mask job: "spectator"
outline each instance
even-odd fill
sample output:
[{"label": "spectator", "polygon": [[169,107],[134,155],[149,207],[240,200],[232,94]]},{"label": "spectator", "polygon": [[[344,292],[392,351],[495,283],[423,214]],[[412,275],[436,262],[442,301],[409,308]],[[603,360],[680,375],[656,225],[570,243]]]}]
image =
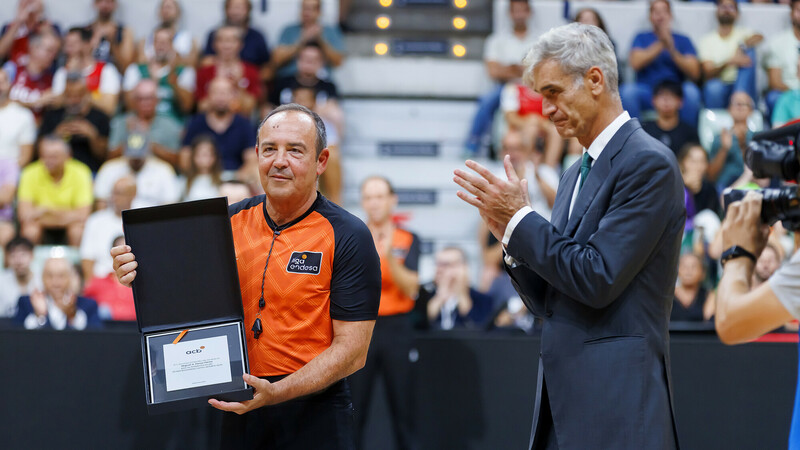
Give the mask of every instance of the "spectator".
[{"label": "spectator", "polygon": [[90,45],[92,50],[93,58],[101,62],[115,64],[120,72],[124,71],[130,63],[134,62],[135,52],[134,34],[130,28],[115,20],[113,16],[117,7],[117,0],[94,0],[94,6],[97,13],[95,21],[84,27],[91,35]]},{"label": "spectator", "polygon": [[44,263],[42,275],[43,291],[34,290],[30,295],[22,296],[19,300],[15,321],[27,329],[49,328],[59,330],[68,329],[82,330],[88,328],[100,328],[102,323],[98,314],[97,304],[94,300],[78,296],[79,278],[76,269],[64,258],[49,258]]},{"label": "spectator", "polygon": [[691,253],[684,253],[679,261],[677,286],[676,284],[670,322],[676,322],[683,321],[696,322],[709,320],[714,314],[713,300],[709,301],[710,294],[702,284],[705,277],[705,272],[701,258]]},{"label": "spectator", "polygon": [[94,278],[103,278],[113,271],[112,260],[109,252],[111,244],[115,238],[123,233],[121,211],[131,208],[132,202],[136,195],[136,180],[130,176],[121,178],[114,183],[108,207],[97,211],[90,215],[86,223],[80,248],[81,264],[82,273],[85,280],[90,280]]},{"label": "spectator", "polygon": [[107,148],[109,133],[109,118],[104,112],[93,105],[87,87],[87,81],[80,73],[70,73],[65,79],[62,106],[58,108],[45,111],[39,132],[39,136],[54,134],[60,137],[70,145],[74,158],[85,164],[95,173],[107,157]]},{"label": "spectator", "polygon": [[131,64],[125,72],[122,86],[128,109],[134,109],[134,103],[131,92],[142,79],[152,79],[158,84],[157,94],[158,102],[156,109],[157,114],[173,119],[177,126],[182,126],[185,116],[190,113],[194,105],[194,96],[196,76],[194,68],[182,65],[173,47],[173,30],[166,26],[161,26],[154,31],[152,57],[148,58],[145,63]]},{"label": "spectator", "polygon": [[673,32],[671,8],[668,0],[651,0],[649,18],[654,30],[638,33],[632,43],[628,64],[636,71],[636,83],[624,83],[619,90],[623,106],[633,117],[640,117],[642,110],[652,109],[651,96],[654,88],[660,81],[667,80],[682,83],[684,104],[680,111],[681,120],[696,127],[698,119],[700,100],[700,92],[694,82],[699,80],[701,71],[694,46],[688,37]]},{"label": "spectator", "polygon": [[722,128],[720,135],[715,136],[709,154],[710,160],[708,172],[708,176],[721,190],[729,186],[743,174],[744,168],[744,151],[753,134],[748,128],[747,120],[753,110],[753,100],[745,92],[733,92],[728,110],[733,120],[733,126],[729,128]]},{"label": "spectator", "polygon": [[800,79],[796,76],[798,64],[798,48],[800,48],[800,0],[792,0],[790,4],[790,12],[791,28],[770,38],[767,42],[763,63],[768,75],[768,92],[766,98],[768,111],[772,111],[778,99],[783,92],[800,89]]},{"label": "spectator", "polygon": [[0,33],[0,61],[9,60],[21,66],[26,66],[29,49],[29,39],[31,35],[49,32],[56,36],[60,35],[59,28],[44,18],[44,7],[41,0],[19,0],[16,15],[13,21],[4,25]]},{"label": "spectator", "polygon": [[492,320],[491,328],[520,330],[530,334],[534,328],[535,318],[525,306],[518,293],[501,304],[494,316]]},{"label": "spectator", "polygon": [[[221,27],[236,27],[240,32],[241,45],[239,49],[239,58],[259,69],[262,73],[261,79],[271,78],[269,66],[271,55],[266,40],[263,34],[250,26],[252,7],[250,0],[225,0],[224,5],[225,20]],[[215,47],[216,37],[215,35],[219,28],[210,32],[208,36],[201,65],[213,64],[212,56],[218,51]]]},{"label": "spectator", "polygon": [[528,23],[531,17],[532,11],[528,0],[511,0],[509,4],[509,12],[512,28],[512,32],[496,32],[491,34],[486,41],[483,59],[489,75],[496,85],[491,91],[480,98],[477,111],[472,123],[466,147],[469,152],[474,153],[478,151],[483,144],[484,137],[490,128],[494,115],[500,104],[502,88],[505,83],[521,79],[523,71],[522,61],[537,36],[528,27]]},{"label": "spectator", "polygon": [[[278,45],[273,54],[273,64],[278,70],[277,75],[282,77],[294,75],[297,71],[296,57],[305,44],[313,41],[317,43],[321,49],[329,66],[328,69],[340,66],[344,58],[344,42],[340,29],[335,26],[324,25],[320,24],[321,6],[321,0],[301,0],[301,8],[300,23],[288,26],[282,31]],[[321,78],[329,78],[329,73]]]},{"label": "spectator", "polygon": [[436,273],[433,281],[421,287],[417,302],[425,308],[430,325],[434,328],[447,330],[457,328],[482,328],[492,313],[492,298],[470,287],[466,254],[459,247],[445,247],[436,254]]},{"label": "spectator", "polygon": [[32,110],[37,120],[41,120],[42,109],[57,100],[57,96],[53,94],[51,89],[53,73],[51,70],[60,47],[60,39],[51,33],[32,34],[29,39],[30,52],[27,64],[19,65],[9,60],[3,67],[8,74],[12,84],[9,96],[11,100],[18,102]]},{"label": "spectator", "polygon": [[221,174],[222,170],[221,164],[214,140],[208,136],[199,136],[192,143],[190,153],[190,167],[185,177],[179,177],[179,185],[182,201],[190,201],[220,196]]},{"label": "spectator", "polygon": [[[19,170],[31,161],[33,154],[33,147],[36,131],[36,126],[33,114],[27,109],[10,100],[11,83],[9,77],[5,71],[0,68],[0,125],[0,164],[12,163],[13,167],[4,168],[4,172],[16,168],[15,174],[18,175]],[[0,201],[0,206],[5,206],[4,202]]]},{"label": "spectator", "polygon": [[257,160],[255,150],[255,139],[256,131],[251,123],[244,117],[234,112],[235,92],[235,85],[227,78],[217,77],[209,83],[208,96],[208,111],[194,116],[188,124],[182,143],[182,148],[180,157],[181,167],[184,171],[188,170],[190,163],[190,150],[189,146],[194,139],[201,135],[211,135],[214,139],[222,162],[223,170],[229,172],[243,172],[255,170]]},{"label": "spectator", "polygon": [[8,269],[0,271],[0,317],[14,317],[16,314],[18,301],[21,296],[30,295],[33,290],[37,288],[31,268],[31,264],[33,260],[33,245],[28,239],[17,237],[8,242],[5,246],[5,255],[8,265]]},{"label": "spectator", "polygon": [[[95,300],[98,305],[99,315],[103,320],[126,321],[136,321],[135,305],[131,288],[125,286],[120,283],[113,271],[101,277],[95,276],[88,281],[83,292],[84,296]],[[113,239],[113,246],[125,244],[124,236],[120,235]],[[105,250],[108,255],[110,247]]]},{"label": "spectator", "polygon": [[150,149],[155,156],[175,166],[178,162],[178,154],[180,147],[180,135],[183,129],[174,119],[167,116],[157,114],[158,96],[159,89],[154,80],[144,79],[139,82],[131,93],[131,98],[133,110],[127,114],[118,116],[112,120],[110,129],[109,146],[111,157],[116,157],[122,154],[122,149],[132,133],[149,136]]},{"label": "spectator", "polygon": [[224,181],[219,188],[219,195],[227,198],[229,206],[230,205],[246,199],[253,195],[248,185],[236,179]]},{"label": "spectator", "polygon": [[532,137],[531,146],[543,142],[545,158],[555,167],[559,166],[558,159],[565,143],[558,133],[554,125],[549,119],[542,116],[542,96],[523,83],[519,80],[506,83],[502,90],[500,108],[510,131],[519,131]]},{"label": "spectator", "polygon": [[677,157],[685,187],[688,192],[687,199],[687,223],[691,221],[694,215],[699,212],[705,210],[713,211],[716,215],[721,217],[722,210],[718,193],[713,183],[707,180],[708,156],[704,149],[697,143],[688,143],[682,148]]},{"label": "spectator", "polygon": [[109,116],[113,115],[117,109],[121,78],[119,72],[112,64],[96,60],[92,55],[92,36],[89,30],[81,28],[71,28],[65,37],[64,42],[64,51],[66,58],[65,65],[56,71],[53,78],[52,91],[56,96],[64,93],[68,73],[81,73],[85,79],[85,84],[91,96],[90,100],[92,104]]},{"label": "spectator", "polygon": [[769,279],[778,269],[782,265],[783,253],[778,244],[773,241],[768,241],[764,249],[758,258],[751,278],[751,288],[757,287]]},{"label": "spectator", "polygon": [[[771,122],[773,127],[779,127],[800,117],[800,88],[784,91],[779,97],[772,110]],[[798,60],[796,75],[800,80],[800,58]]]},{"label": "spectator", "polygon": [[681,84],[669,80],[665,80],[656,85],[653,91],[652,103],[657,114],[656,120],[646,121],[641,125],[647,133],[659,140],[672,150],[676,155],[687,143],[699,141],[696,127],[681,121],[679,113],[683,103],[683,90]]},{"label": "spectator", "polygon": [[[198,64],[198,54],[199,50],[197,44],[190,31],[182,26],[181,22],[183,9],[178,0],[161,0],[158,13],[159,20],[159,24],[155,29],[167,28],[172,32],[172,46],[177,55],[178,59],[177,64],[192,68]],[[154,46],[154,32],[148,34],[145,39],[140,42],[138,52],[138,60],[154,60],[156,52]]]},{"label": "spectator", "polygon": [[97,201],[97,209],[103,209],[107,206],[115,185],[119,179],[130,176],[136,179],[136,195],[131,204],[132,208],[137,208],[161,205],[178,201],[179,194],[175,172],[171,165],[153,156],[150,137],[135,130],[130,130],[123,146],[123,156],[109,160],[99,169],[95,182],[94,190]]},{"label": "spectator", "polygon": [[36,244],[44,243],[63,242],[61,234],[65,232],[68,245],[78,247],[81,241],[84,225],[91,211],[92,203],[92,183],[91,172],[87,166],[71,157],[69,146],[57,136],[47,135],[39,141],[39,159],[24,168],[20,177],[18,192],[18,215],[21,235]]},{"label": "spectator", "polygon": [[717,0],[716,17],[719,25],[717,29],[704,36],[699,43],[698,51],[705,83],[703,87],[703,100],[706,108],[726,108],[732,92],[737,91],[747,92],[753,99],[757,98],[755,72],[755,51],[753,47],[763,41],[763,36],[750,30],[734,26],[739,14],[737,0]]},{"label": "spectator", "polygon": [[19,179],[20,170],[16,161],[9,159],[0,159],[0,246],[3,246],[11,240],[15,235],[14,206],[14,201],[16,197],[16,190]]},{"label": "spectator", "polygon": [[[340,205],[342,204],[342,176],[340,142],[335,126],[323,118],[327,135],[327,147],[329,150],[329,155],[325,172],[320,177],[320,182],[322,189],[324,195],[334,202]],[[292,95],[296,103],[306,107],[320,115],[316,102],[317,97],[313,89],[305,87],[298,87],[292,91]]]},{"label": "spectator", "polygon": [[240,59],[239,52],[242,45],[241,32],[239,28],[227,25],[216,30],[214,34],[214,46],[216,53],[211,59],[209,64],[199,69],[197,76],[197,82],[196,97],[199,111],[209,111],[208,89],[211,81],[218,77],[228,78],[236,89],[236,96],[235,111],[247,117],[251,114],[258,100],[261,96],[261,89],[258,70],[255,66]]}]

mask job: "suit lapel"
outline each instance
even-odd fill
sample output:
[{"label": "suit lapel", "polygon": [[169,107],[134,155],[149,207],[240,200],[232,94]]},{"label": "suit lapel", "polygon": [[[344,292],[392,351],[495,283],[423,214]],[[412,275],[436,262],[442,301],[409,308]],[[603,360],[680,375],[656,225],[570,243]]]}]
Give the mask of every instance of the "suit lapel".
[{"label": "suit lapel", "polygon": [[557,198],[554,204],[554,208],[551,215],[551,222],[559,232],[563,232],[567,224],[569,205],[571,201],[574,188],[579,172],[580,160],[568,168],[562,178],[557,194]]},{"label": "suit lapel", "polygon": [[641,127],[637,119],[632,119],[628,121],[617,131],[603,150],[600,156],[593,166],[582,188],[577,197],[570,216],[564,231],[565,235],[572,236],[581,220],[600,188],[607,178],[611,169],[611,161],[622,148],[630,135],[637,129]]}]

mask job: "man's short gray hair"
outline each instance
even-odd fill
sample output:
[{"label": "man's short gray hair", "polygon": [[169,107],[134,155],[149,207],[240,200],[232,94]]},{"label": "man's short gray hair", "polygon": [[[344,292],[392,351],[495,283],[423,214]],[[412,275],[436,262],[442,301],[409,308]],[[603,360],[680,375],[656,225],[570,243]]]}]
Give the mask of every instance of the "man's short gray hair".
[{"label": "man's short gray hair", "polygon": [[606,33],[596,26],[577,23],[570,23],[550,30],[542,35],[533,46],[523,62],[527,66],[524,76],[524,81],[529,84],[533,84],[533,68],[546,60],[552,60],[558,62],[564,72],[574,77],[577,83],[592,67],[598,67],[603,72],[606,90],[617,98],[619,94],[617,61],[613,45]]}]

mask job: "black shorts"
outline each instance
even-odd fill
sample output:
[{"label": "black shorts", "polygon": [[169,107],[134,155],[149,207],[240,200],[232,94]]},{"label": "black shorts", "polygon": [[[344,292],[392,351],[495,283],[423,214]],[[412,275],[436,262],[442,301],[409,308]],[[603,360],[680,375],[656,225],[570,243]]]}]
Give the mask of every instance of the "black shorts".
[{"label": "black shorts", "polygon": [[346,378],[334,384],[322,392],[292,400],[276,405],[263,407],[240,416],[233,413],[224,413],[222,425],[221,449],[290,449],[355,450],[355,432],[352,403],[349,384]]}]

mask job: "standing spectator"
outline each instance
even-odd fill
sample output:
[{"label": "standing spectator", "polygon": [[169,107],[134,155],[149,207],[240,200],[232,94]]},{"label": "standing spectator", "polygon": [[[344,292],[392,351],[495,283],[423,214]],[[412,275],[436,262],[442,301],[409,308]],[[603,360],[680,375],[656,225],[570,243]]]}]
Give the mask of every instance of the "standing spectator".
[{"label": "standing spectator", "polygon": [[[135,305],[131,288],[121,284],[113,271],[101,277],[94,277],[89,280],[84,288],[83,295],[96,301],[97,303],[100,317],[106,320],[125,321],[136,321]],[[113,246],[122,245],[125,243],[124,236],[120,235],[113,239]],[[106,249],[105,253],[109,253],[110,249]]]},{"label": "standing spectator", "polygon": [[704,36],[701,40],[698,47],[699,57],[705,82],[703,88],[703,100],[706,108],[726,108],[732,92],[737,91],[747,92],[753,99],[757,98],[755,72],[755,51],[753,47],[763,41],[763,36],[750,30],[734,26],[739,14],[737,0],[717,0],[717,6],[716,17],[719,25],[717,29]]},{"label": "standing spectator", "polygon": [[109,130],[109,118],[104,112],[93,105],[90,94],[87,88],[87,80],[80,73],[70,73],[65,79],[62,106],[58,108],[45,111],[39,132],[40,136],[54,134],[68,142],[72,150],[73,157],[86,165],[95,173],[106,159]]},{"label": "standing spectator", "polygon": [[687,199],[687,222],[691,221],[696,213],[705,210],[713,211],[718,216],[722,216],[722,209],[718,192],[713,183],[708,180],[707,173],[709,163],[706,151],[698,143],[689,143],[682,148],[677,157],[685,188],[688,192]]},{"label": "standing spectator", "polygon": [[66,58],[65,65],[56,71],[53,78],[52,90],[53,94],[60,95],[64,93],[68,73],[81,73],[85,79],[85,84],[91,96],[91,103],[107,115],[111,116],[116,112],[117,108],[121,82],[120,74],[113,64],[96,60],[92,54],[92,36],[89,30],[81,28],[71,28],[65,37],[64,42],[64,51]]},{"label": "standing spectator", "polygon": [[770,38],[767,42],[763,63],[768,75],[768,92],[766,98],[768,111],[772,111],[781,93],[791,90],[800,89],[800,79],[796,76],[798,64],[798,48],[800,48],[800,0],[792,0],[790,4],[790,12],[791,28]]},{"label": "standing spectator", "polygon": [[702,259],[693,253],[684,253],[679,260],[678,275],[670,321],[672,322],[683,321],[696,322],[709,320],[714,312],[713,301],[709,301],[710,294],[702,284],[705,277],[705,272]]},{"label": "standing spectator", "polygon": [[31,35],[48,32],[57,36],[61,34],[58,28],[44,17],[44,7],[41,0],[18,0],[17,13],[13,21],[4,25],[0,33],[0,61],[9,60],[19,65],[26,66],[29,49],[29,39]]},{"label": "standing spectator", "polygon": [[30,162],[33,156],[33,147],[36,131],[36,126],[33,114],[27,109],[10,100],[11,82],[5,70],[0,70],[0,125],[0,161],[7,161],[13,163],[18,173],[20,169]]},{"label": "standing spectator", "polygon": [[632,117],[640,117],[642,110],[652,109],[651,97],[654,87],[663,80],[668,80],[681,83],[683,87],[684,102],[680,112],[681,119],[688,124],[696,126],[698,118],[700,102],[700,92],[694,82],[699,80],[701,71],[694,46],[688,37],[672,31],[672,15],[669,0],[651,0],[649,18],[654,30],[638,33],[632,43],[628,64],[636,71],[636,83],[624,83],[619,90],[624,109],[628,111]]},{"label": "standing spectator", "polygon": [[21,235],[37,244],[54,240],[63,242],[59,235],[65,232],[68,245],[79,247],[85,222],[91,211],[92,203],[92,179],[89,167],[71,157],[69,146],[57,136],[49,135],[39,141],[39,160],[30,164],[24,168],[20,177],[18,193],[18,215]]},{"label": "standing spectator", "polygon": [[[321,7],[321,0],[301,0],[301,10],[300,23],[288,26],[282,31],[278,45],[273,54],[273,65],[278,69],[277,76],[288,76],[293,75],[297,72],[296,57],[303,46],[309,42],[315,41],[322,50],[329,68],[340,66],[344,58],[344,42],[340,29],[336,26],[324,25],[320,23]],[[322,78],[329,78],[329,73]]]},{"label": "standing spectator", "polygon": [[179,185],[182,201],[190,201],[220,196],[221,177],[222,167],[214,139],[207,135],[203,135],[196,138],[192,143],[190,152],[190,166],[185,176],[179,178]]},{"label": "standing spectator", "polygon": [[223,26],[215,31],[214,38],[214,46],[216,53],[210,60],[210,64],[200,68],[197,77],[196,97],[199,111],[205,111],[209,110],[208,92],[211,81],[218,77],[229,79],[236,89],[236,111],[246,116],[252,112],[258,100],[261,96],[261,88],[257,67],[240,59],[239,55],[242,44],[241,30],[233,26]]},{"label": "standing spectator", "polygon": [[744,151],[753,134],[747,126],[747,120],[753,110],[753,100],[745,92],[735,92],[731,98],[728,110],[734,123],[731,128],[722,128],[720,135],[715,136],[709,153],[710,160],[708,172],[708,176],[721,190],[728,187],[742,175],[744,170]]},{"label": "standing spectator", "polygon": [[417,301],[420,305],[424,305],[430,325],[434,328],[447,330],[455,328],[482,328],[490,317],[492,310],[492,298],[470,287],[467,259],[463,250],[457,247],[445,247],[436,254],[436,272],[433,282],[422,286]]},{"label": "standing spectator", "polygon": [[42,275],[42,291],[35,290],[28,296],[24,296],[19,299],[18,308],[14,321],[28,329],[37,329],[44,328],[60,330],[67,329],[82,330],[88,328],[100,328],[102,323],[98,314],[98,307],[94,300],[78,296],[79,278],[76,271],[69,261],[63,258],[49,258],[44,263]]},{"label": "standing spectator", "polygon": [[86,223],[80,248],[81,264],[84,279],[88,281],[95,277],[102,278],[113,272],[112,260],[109,252],[112,243],[115,238],[123,233],[121,211],[131,208],[133,200],[136,195],[136,180],[128,175],[117,180],[113,187],[108,207],[97,211],[90,215]]},{"label": "standing spectator", "polygon": [[120,72],[124,71],[130,63],[134,61],[135,52],[134,35],[130,28],[117,21],[113,18],[117,5],[117,0],[94,0],[94,5],[97,15],[93,22],[84,27],[91,35],[91,43],[92,55],[97,61],[115,64]]},{"label": "standing spectator", "polygon": [[115,185],[120,178],[132,176],[136,179],[136,194],[131,206],[135,208],[154,206],[176,202],[179,198],[176,175],[171,165],[153,156],[150,137],[135,130],[130,130],[123,146],[123,155],[117,158],[112,159],[103,164],[96,176],[94,188],[98,209],[105,208],[108,204]]},{"label": "standing spectator", "polygon": [[687,143],[699,141],[696,128],[680,120],[679,112],[683,103],[683,90],[681,84],[673,81],[665,80],[657,84],[653,91],[652,103],[657,114],[656,120],[646,121],[641,125],[647,133],[659,140],[672,150],[676,155]]},{"label": "standing spectator", "polygon": [[496,32],[490,35],[486,42],[483,59],[490,78],[496,83],[495,87],[479,99],[478,109],[472,123],[466,146],[468,151],[474,153],[478,151],[486,134],[489,130],[495,113],[500,105],[502,88],[504,84],[521,78],[523,73],[522,60],[535,40],[536,36],[533,31],[528,28],[528,22],[532,14],[531,7],[528,0],[510,0],[509,5],[509,14],[512,26],[512,32]]},{"label": "standing spectator", "polygon": [[375,379],[380,376],[385,382],[387,397],[397,448],[402,449],[412,449],[417,447],[413,426],[410,389],[411,367],[409,356],[412,346],[412,324],[410,318],[419,288],[418,280],[419,240],[415,234],[395,226],[392,217],[397,204],[397,197],[391,183],[383,177],[374,176],[366,178],[361,187],[361,204],[366,214],[366,222],[380,257],[381,277],[381,301],[366,364],[363,369],[352,376],[354,408],[357,414],[357,438],[362,438]]},{"label": "standing spectator", "polygon": [[[242,42],[239,52],[240,59],[254,66],[260,70],[262,79],[272,78],[269,74],[270,70],[268,66],[271,56],[265,37],[262,33],[250,26],[251,20],[252,5],[250,0],[225,0],[224,5],[225,20],[220,28],[228,26],[237,28],[240,32],[240,38]],[[208,35],[201,66],[214,63],[212,57],[219,50],[215,49],[216,35],[219,28],[211,31]]]},{"label": "standing spectator", "polygon": [[[178,0],[161,0],[159,7],[158,16],[160,21],[156,30],[160,28],[167,28],[171,30],[173,36],[172,45],[179,59],[179,64],[189,67],[193,67],[197,65],[198,59],[198,49],[197,44],[190,31],[182,26],[181,22],[183,9]],[[151,60],[155,58],[154,39],[154,32],[152,32],[140,43],[138,51],[138,60]]]},{"label": "standing spectator", "polygon": [[27,64],[19,65],[12,61],[8,61],[3,67],[7,72],[12,83],[9,98],[31,109],[37,120],[41,119],[42,109],[57,100],[57,96],[53,94],[51,89],[53,74],[51,69],[60,49],[60,39],[51,33],[32,34],[29,39],[29,46],[30,52]]},{"label": "standing spectator", "polygon": [[132,132],[148,136],[153,154],[174,166],[178,164],[178,153],[180,149],[180,135],[183,129],[174,119],[167,116],[157,114],[158,99],[157,94],[159,90],[154,80],[150,79],[144,79],[139,82],[131,93],[131,98],[133,110],[127,114],[115,117],[111,122],[109,142],[110,156],[116,157],[122,154],[122,150]]},{"label": "standing spectator", "polygon": [[244,167],[248,169],[256,167],[255,140],[255,130],[252,124],[244,117],[234,112],[235,92],[235,85],[227,78],[217,77],[209,83],[208,96],[208,111],[197,115],[192,118],[188,125],[183,139],[180,159],[182,169],[187,170],[189,166],[189,146],[196,137],[207,134],[214,138],[222,163],[224,171],[236,172]]},{"label": "standing spectator", "polygon": [[[800,88],[785,91],[780,94],[777,101],[772,110],[771,122],[773,127],[779,127],[800,117]],[[796,74],[797,78],[800,79],[800,59],[798,59]]]},{"label": "standing spectator", "polygon": [[186,115],[190,113],[194,105],[194,96],[196,75],[193,67],[188,67],[180,63],[178,56],[173,47],[173,30],[166,26],[161,26],[153,32],[153,54],[143,63],[131,64],[125,72],[122,86],[127,107],[133,110],[132,92],[141,79],[152,79],[158,84],[157,88],[158,103],[156,107],[156,113],[174,120],[177,126],[181,126]]},{"label": "standing spectator", "polygon": [[18,301],[21,296],[30,295],[33,290],[37,288],[31,268],[31,264],[33,260],[33,245],[28,239],[17,237],[8,242],[4,247],[5,255],[8,265],[8,269],[0,271],[0,317],[15,317]]}]

